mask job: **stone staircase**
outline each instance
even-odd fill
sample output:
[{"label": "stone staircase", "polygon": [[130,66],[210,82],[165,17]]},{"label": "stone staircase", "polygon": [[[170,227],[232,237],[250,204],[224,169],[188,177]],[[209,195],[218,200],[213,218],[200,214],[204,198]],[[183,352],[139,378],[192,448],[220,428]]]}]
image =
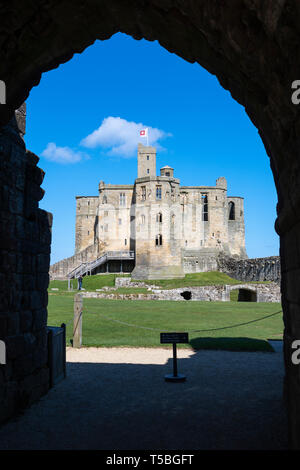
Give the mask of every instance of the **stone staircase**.
[{"label": "stone staircase", "polygon": [[67,278],[70,279],[89,274],[91,275],[94,270],[101,265],[111,260],[121,261],[122,260],[134,260],[134,251],[108,251],[94,261],[83,263],[71,271],[67,274]]},{"label": "stone staircase", "polygon": [[95,269],[106,262],[111,261],[134,260],[134,251],[109,251],[99,254],[96,245],[92,245],[69,258],[66,258],[50,266],[50,279],[64,280],[66,279],[77,278],[81,275],[92,274]]}]

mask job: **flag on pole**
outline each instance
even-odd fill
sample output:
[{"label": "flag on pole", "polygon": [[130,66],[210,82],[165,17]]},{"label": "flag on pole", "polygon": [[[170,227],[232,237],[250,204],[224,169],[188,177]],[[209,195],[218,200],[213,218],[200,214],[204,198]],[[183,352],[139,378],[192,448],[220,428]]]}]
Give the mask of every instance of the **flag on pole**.
[{"label": "flag on pole", "polygon": [[146,137],[147,139],[147,146],[148,144],[148,128],[147,128],[140,130],[140,137]]},{"label": "flag on pole", "polygon": [[143,137],[147,137],[148,135],[148,128],[140,130],[140,136]]}]

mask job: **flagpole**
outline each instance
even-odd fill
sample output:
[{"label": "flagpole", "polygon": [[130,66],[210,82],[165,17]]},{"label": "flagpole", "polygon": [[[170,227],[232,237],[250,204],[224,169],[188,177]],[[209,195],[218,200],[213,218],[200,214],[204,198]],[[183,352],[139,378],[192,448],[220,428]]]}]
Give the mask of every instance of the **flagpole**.
[{"label": "flagpole", "polygon": [[149,130],[147,127],[147,146],[149,146]]}]

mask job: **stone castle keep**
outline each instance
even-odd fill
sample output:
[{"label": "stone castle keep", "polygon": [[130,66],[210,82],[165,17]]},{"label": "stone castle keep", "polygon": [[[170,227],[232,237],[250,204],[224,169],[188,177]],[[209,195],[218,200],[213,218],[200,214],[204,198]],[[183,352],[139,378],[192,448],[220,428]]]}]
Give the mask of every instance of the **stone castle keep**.
[{"label": "stone castle keep", "polygon": [[75,255],[51,266],[51,278],[61,278],[71,274],[76,275],[76,268],[85,263],[99,259],[92,269],[93,273],[102,272],[132,272],[133,279],[157,279],[183,277],[185,273],[217,270],[217,257],[221,254],[239,259],[247,258],[245,247],[244,212],[244,198],[227,196],[227,183],[224,177],[217,178],[216,186],[180,186],[180,180],[174,176],[174,169],[167,165],[160,169],[160,176],[156,175],[156,148],[138,144],[138,165],[137,178],[133,185],[111,185],[100,181],[98,196],[76,196],[76,230]]}]

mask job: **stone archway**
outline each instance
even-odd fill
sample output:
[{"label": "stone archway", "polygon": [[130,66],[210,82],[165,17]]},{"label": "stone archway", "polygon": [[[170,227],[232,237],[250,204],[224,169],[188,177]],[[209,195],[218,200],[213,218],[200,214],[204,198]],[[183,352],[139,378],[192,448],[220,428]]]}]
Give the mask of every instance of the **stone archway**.
[{"label": "stone archway", "polygon": [[[286,386],[289,408],[291,440],[292,447],[300,449],[300,387],[298,381],[298,367],[291,364],[291,343],[300,337],[299,317],[300,313],[300,254],[298,248],[300,233],[300,174],[299,151],[300,111],[291,101],[291,84],[300,77],[299,47],[300,43],[300,6],[298,0],[211,0],[178,2],[174,0],[111,0],[76,2],[70,0],[38,2],[17,6],[0,0],[2,20],[1,33],[1,78],[6,84],[7,104],[0,107],[0,125],[1,179],[4,183],[1,190],[0,207],[2,220],[0,238],[2,286],[0,336],[7,341],[8,357],[12,371],[0,386],[5,389],[6,402],[11,403],[6,416],[13,413],[20,394],[28,393],[28,403],[47,389],[46,332],[46,313],[51,218],[45,212],[38,209],[38,201],[44,196],[40,186],[44,173],[36,167],[38,158],[26,150],[18,131],[13,113],[26,99],[31,88],[38,84],[42,73],[70,59],[74,53],[82,51],[97,39],[103,40],[118,32],[123,32],[137,39],[158,40],[163,47],[189,61],[198,63],[217,76],[222,86],[229,91],[234,99],[244,106],[249,117],[258,130],[269,156],[278,195],[276,228],[281,240],[282,298],[285,322],[285,361],[287,377]],[[24,132],[24,109],[17,113],[19,131]],[[11,383],[17,384],[13,393]]]},{"label": "stone archway", "polygon": [[226,285],[225,288],[225,298],[226,298],[228,302],[231,298],[231,293],[234,292],[236,293],[234,297],[236,301],[242,302],[246,301],[247,302],[255,302],[259,301],[259,297],[257,289],[257,286],[252,286],[248,284],[238,284],[236,285]]}]

